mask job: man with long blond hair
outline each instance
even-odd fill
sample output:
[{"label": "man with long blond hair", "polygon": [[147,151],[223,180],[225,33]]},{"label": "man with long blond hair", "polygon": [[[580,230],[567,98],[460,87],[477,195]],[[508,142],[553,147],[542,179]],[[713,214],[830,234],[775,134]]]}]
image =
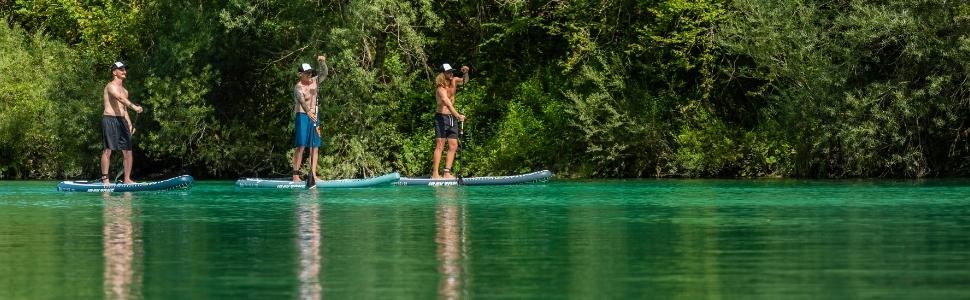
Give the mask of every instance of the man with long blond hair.
[{"label": "man with long blond hair", "polygon": [[[466,84],[469,80],[469,67],[465,66],[460,67],[463,74],[463,78],[456,78],[453,73],[454,69],[447,63],[442,65],[441,71],[436,78],[436,83],[435,96],[437,104],[436,113],[434,117],[435,131],[435,148],[433,158],[433,165],[432,178],[436,179],[438,178],[454,178],[451,169],[458,147],[458,140],[459,134],[458,129],[460,125],[458,122],[465,122],[465,116],[459,113],[455,107],[455,97],[457,85]],[[439,174],[439,169],[441,156],[446,140],[449,147],[444,170],[444,177]]]}]

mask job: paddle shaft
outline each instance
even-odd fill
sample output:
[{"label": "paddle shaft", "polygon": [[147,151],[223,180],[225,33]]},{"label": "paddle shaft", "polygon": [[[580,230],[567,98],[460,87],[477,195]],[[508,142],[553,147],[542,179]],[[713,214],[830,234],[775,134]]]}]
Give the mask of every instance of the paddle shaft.
[{"label": "paddle shaft", "polygon": [[[459,122],[459,135],[458,146],[456,150],[456,157],[457,155],[456,163],[452,169],[457,165],[461,164],[462,158],[461,152],[464,147],[464,119]],[[463,185],[463,176],[453,170],[453,174],[455,175],[457,183],[460,185]],[[466,83],[468,82],[463,82]]]},{"label": "paddle shaft", "polygon": [[308,119],[311,125],[308,131],[307,136],[307,145],[306,149],[308,153],[308,179],[307,177],[305,188],[309,189],[315,187],[315,173],[313,172],[313,168],[316,162],[314,160],[312,144],[312,134],[315,130],[317,126],[317,122],[312,121],[314,120],[307,114]]},{"label": "paddle shaft", "polygon": [[[459,135],[458,146],[456,150],[456,155],[457,157],[455,166],[460,165],[462,160],[462,156],[461,153],[464,146],[464,131],[463,129],[464,125],[464,121],[459,121]],[[463,184],[463,177],[457,172],[453,171],[456,177],[459,184]],[[453,168],[454,170],[454,165]]]}]

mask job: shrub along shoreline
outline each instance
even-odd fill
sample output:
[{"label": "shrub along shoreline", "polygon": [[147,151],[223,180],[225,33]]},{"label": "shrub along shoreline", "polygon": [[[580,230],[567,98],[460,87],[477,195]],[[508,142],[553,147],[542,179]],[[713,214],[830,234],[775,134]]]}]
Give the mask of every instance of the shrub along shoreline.
[{"label": "shrub along shoreline", "polygon": [[100,146],[100,97],[112,60],[123,59],[132,66],[126,83],[132,100],[148,108],[137,123],[135,177],[188,173],[201,178],[286,175],[289,171],[292,127],[289,87],[296,81],[295,66],[326,53],[332,78],[323,85],[321,175],[329,178],[371,176],[393,170],[412,177],[431,173],[434,64],[471,65],[471,83],[458,90],[457,107],[469,118],[461,168],[467,175],[504,175],[544,168],[570,178],[701,177],[897,178],[970,176],[970,4],[948,1],[889,1],[697,0],[539,2],[535,1],[465,2],[381,0],[332,3],[257,0],[233,1],[138,0],[93,6],[45,1],[18,1],[0,5],[0,100],[0,179],[48,179],[97,177]]}]

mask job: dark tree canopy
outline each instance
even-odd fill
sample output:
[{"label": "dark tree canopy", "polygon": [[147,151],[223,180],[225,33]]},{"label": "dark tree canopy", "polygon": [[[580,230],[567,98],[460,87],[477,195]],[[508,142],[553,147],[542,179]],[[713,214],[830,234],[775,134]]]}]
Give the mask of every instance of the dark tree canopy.
[{"label": "dark tree canopy", "polygon": [[71,178],[96,176],[100,149],[100,96],[111,62],[119,58],[132,65],[126,84],[134,101],[148,108],[136,122],[136,178],[187,172],[202,178],[286,175],[292,146],[291,85],[296,81],[295,66],[326,54],[332,77],[323,85],[321,174],[328,178],[368,176],[393,170],[409,175],[428,175],[431,166],[434,69],[442,62],[472,66],[471,82],[458,90],[457,106],[469,119],[462,163],[465,174],[492,175],[547,168],[569,177],[740,176],[830,177],[929,177],[970,175],[970,82],[970,4],[940,0],[918,1],[665,0],[627,1],[461,1],[99,0],[95,1],[0,0],[0,116],[0,178]]}]

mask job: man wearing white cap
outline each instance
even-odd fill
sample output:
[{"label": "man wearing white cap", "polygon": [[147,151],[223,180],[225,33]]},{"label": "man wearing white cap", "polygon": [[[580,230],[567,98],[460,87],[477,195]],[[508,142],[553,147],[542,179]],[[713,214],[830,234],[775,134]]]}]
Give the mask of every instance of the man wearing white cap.
[{"label": "man wearing white cap", "polygon": [[103,144],[104,148],[101,157],[101,180],[105,185],[110,184],[108,177],[110,158],[112,150],[121,150],[123,154],[124,184],[135,183],[130,177],[133,161],[131,136],[135,130],[128,115],[127,108],[131,108],[138,113],[143,111],[142,107],[135,104],[128,99],[128,93],[122,82],[126,79],[128,65],[118,61],[112,64],[111,69],[113,80],[106,85],[103,91],[103,100],[104,108],[102,122]]},{"label": "man wearing white cap", "polygon": [[328,78],[328,68],[325,61],[325,56],[320,55],[317,59],[320,70],[320,75],[315,74],[315,70],[307,63],[301,64],[298,69],[299,80],[293,87],[295,126],[294,136],[296,149],[293,156],[292,175],[292,181],[297,182],[303,181],[299,178],[303,152],[305,148],[310,148],[310,172],[308,176],[313,176],[316,180],[318,151],[321,144],[318,115],[319,84]]},{"label": "man wearing white cap", "polygon": [[435,148],[433,158],[433,165],[432,178],[443,178],[439,173],[440,160],[446,140],[449,147],[444,170],[444,178],[454,178],[451,169],[458,145],[458,141],[460,122],[464,122],[465,116],[459,113],[455,107],[455,97],[457,85],[466,84],[469,80],[469,67],[462,65],[463,78],[457,78],[453,76],[454,69],[447,62],[441,66],[441,71],[436,78],[436,87],[435,96],[437,104],[436,114],[434,118],[435,136]]}]

